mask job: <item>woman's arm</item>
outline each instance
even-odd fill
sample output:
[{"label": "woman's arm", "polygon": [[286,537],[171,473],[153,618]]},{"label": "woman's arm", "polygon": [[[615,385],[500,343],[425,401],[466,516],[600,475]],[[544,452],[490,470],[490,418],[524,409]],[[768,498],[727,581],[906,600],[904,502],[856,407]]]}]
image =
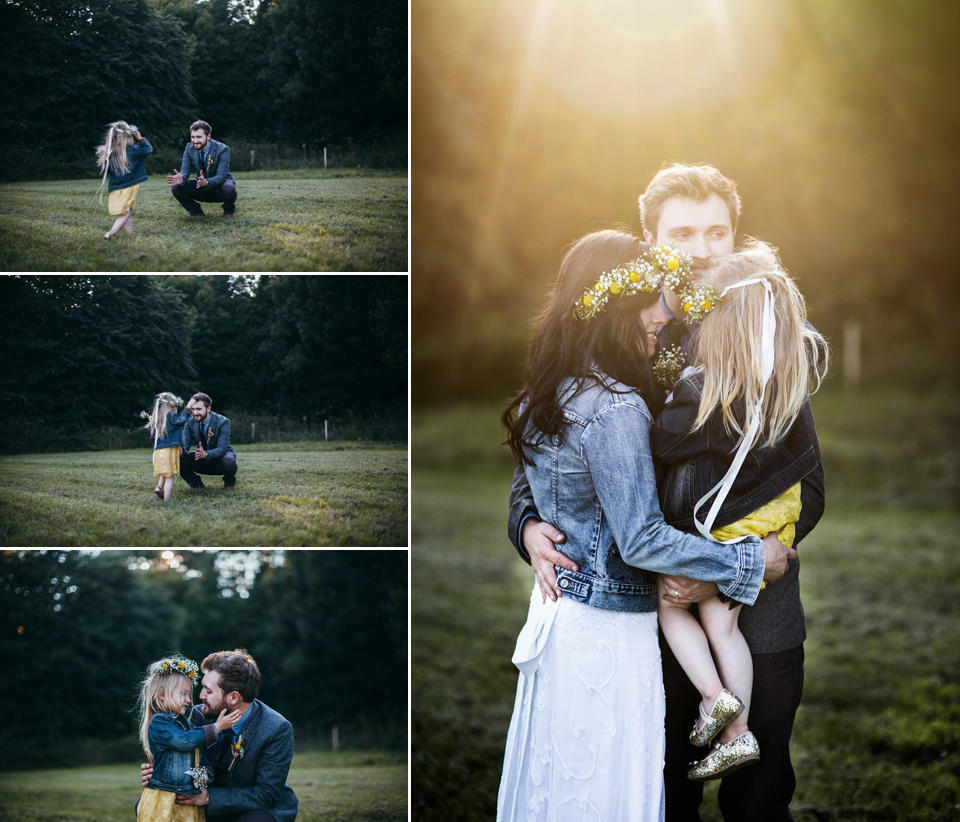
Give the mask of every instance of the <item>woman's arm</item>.
[{"label": "woman's arm", "polygon": [[725,545],[678,531],[665,523],[658,502],[654,470],[649,444],[652,420],[646,407],[633,402],[620,402],[606,407],[587,425],[581,438],[582,455],[587,463],[604,514],[608,521],[623,560],[629,564],[650,571],[687,577],[716,583],[722,592],[738,601],[751,605],[759,592],[766,565],[765,547],[758,538],[748,537],[737,543]]}]

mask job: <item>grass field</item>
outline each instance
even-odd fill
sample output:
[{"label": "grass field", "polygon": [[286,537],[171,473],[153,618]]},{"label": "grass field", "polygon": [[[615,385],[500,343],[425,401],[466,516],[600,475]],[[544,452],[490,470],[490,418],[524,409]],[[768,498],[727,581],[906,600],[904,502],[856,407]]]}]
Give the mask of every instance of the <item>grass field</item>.
[{"label": "grass field", "polygon": [[[817,529],[801,545],[803,595],[807,618],[805,691],[791,746],[799,783],[792,809],[797,822],[832,820],[960,820],[960,440],[960,398],[955,394],[863,393],[855,396],[825,391],[814,399],[826,470],[827,512]],[[412,555],[413,718],[412,807],[415,819],[448,821],[493,818],[505,738],[518,680],[509,658],[525,615],[533,576],[506,539],[505,526],[512,464],[500,448],[499,407],[489,406],[415,414]],[[719,822],[715,783],[710,783],[700,815],[708,822]]]},{"label": "grass field", "polygon": [[155,495],[149,449],[0,457],[0,545],[26,547],[59,546],[407,546],[407,444],[327,443],[240,446],[236,491],[224,491],[220,477],[204,477],[206,490],[192,491],[177,477],[171,501],[163,504]]},{"label": "grass field", "polygon": [[[369,820],[373,822],[399,822],[407,819],[407,768],[405,756],[379,752],[295,753],[288,780],[299,801],[298,822],[338,822],[342,820]],[[93,767],[0,773],[0,820],[12,822],[133,822],[134,805],[140,795],[139,762]]]},{"label": "grass field", "polygon": [[135,208],[133,236],[122,231],[109,242],[101,238],[115,220],[107,215],[106,195],[102,206],[96,194],[98,179],[0,184],[0,271],[372,271],[407,272],[407,173],[334,169],[237,173],[237,216],[225,219],[220,204],[204,204],[205,219],[191,219],[171,195],[163,174],[153,174],[141,187]]}]

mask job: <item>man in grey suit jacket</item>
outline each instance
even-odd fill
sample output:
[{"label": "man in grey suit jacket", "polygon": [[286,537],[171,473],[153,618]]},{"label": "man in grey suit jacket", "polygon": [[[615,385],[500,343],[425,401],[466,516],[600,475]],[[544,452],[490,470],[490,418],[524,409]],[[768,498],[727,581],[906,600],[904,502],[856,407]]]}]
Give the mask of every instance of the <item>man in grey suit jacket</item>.
[{"label": "man in grey suit jacket", "polygon": [[[212,399],[202,392],[192,396],[187,406],[194,416],[184,425],[181,436],[180,476],[195,490],[205,487],[199,474],[222,476],[225,490],[233,490],[236,484],[237,464],[236,453],[230,444],[231,424],[229,419],[212,411]],[[196,451],[188,450],[196,444]]]},{"label": "man in grey suit jacket", "polygon": [[[204,217],[200,202],[221,202],[225,218],[235,216],[237,193],[235,180],[230,172],[230,148],[224,144],[211,139],[211,125],[199,119],[190,126],[191,141],[185,147],[180,170],[166,177],[173,196],[187,211],[191,217]],[[195,180],[190,178],[194,172],[197,176]]]},{"label": "man in grey suit jacket", "polygon": [[[177,804],[205,806],[207,822],[295,822],[298,810],[298,799],[286,782],[294,750],[293,727],[284,717],[257,699],[261,678],[256,661],[243,649],[211,653],[200,664],[204,673],[199,704],[192,709],[190,720],[197,726],[210,723],[224,708],[229,712],[240,710],[243,716],[232,729],[223,732],[208,748],[214,767],[213,782],[197,796],[178,795]],[[140,768],[145,785],[152,770],[147,764]]]}]

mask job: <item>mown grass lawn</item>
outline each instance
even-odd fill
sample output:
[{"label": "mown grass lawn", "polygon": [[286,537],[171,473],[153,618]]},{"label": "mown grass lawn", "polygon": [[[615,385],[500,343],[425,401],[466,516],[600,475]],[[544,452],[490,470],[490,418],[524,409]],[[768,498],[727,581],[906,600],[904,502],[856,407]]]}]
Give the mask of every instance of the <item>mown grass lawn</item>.
[{"label": "mown grass lawn", "polygon": [[407,545],[407,443],[329,443],[239,446],[236,491],[224,491],[219,477],[204,477],[206,490],[192,492],[181,478],[176,478],[171,502],[163,503],[155,496],[149,449],[12,456],[0,457],[0,545],[22,547],[71,546],[367,546],[390,547]]},{"label": "mown grass lawn", "polygon": [[[960,397],[955,393],[864,392],[853,396],[827,390],[813,399],[826,470],[827,511],[817,529],[801,544],[803,597],[807,618],[805,690],[791,743],[799,786],[791,809],[798,822],[829,820],[960,820],[960,476]],[[416,413],[413,421],[412,636],[413,751],[412,804],[414,819],[451,821],[493,818],[505,741],[518,674],[509,659],[524,619],[533,576],[507,540],[505,529],[512,464],[500,443],[499,407],[485,405]],[[700,815],[707,822],[719,822],[715,783],[710,783]]]},{"label": "mown grass lawn", "polygon": [[0,271],[269,271],[404,272],[408,270],[407,172],[403,171],[328,170],[236,172],[238,195],[236,217],[225,219],[220,204],[204,204],[205,219],[192,219],[173,198],[162,174],[153,174],[141,187],[134,213],[134,236],[122,232],[109,242],[101,238],[114,221],[96,195],[99,180],[92,179],[0,184]]},{"label": "mown grass lawn", "polygon": [[[407,764],[403,755],[375,751],[371,752],[301,752],[295,753],[287,782],[297,795],[299,802],[298,822],[338,822],[342,820],[369,820],[379,822],[399,822],[407,819]],[[0,820],[12,822],[131,822],[135,817],[133,808],[141,793],[138,762],[125,764],[0,773]]]}]

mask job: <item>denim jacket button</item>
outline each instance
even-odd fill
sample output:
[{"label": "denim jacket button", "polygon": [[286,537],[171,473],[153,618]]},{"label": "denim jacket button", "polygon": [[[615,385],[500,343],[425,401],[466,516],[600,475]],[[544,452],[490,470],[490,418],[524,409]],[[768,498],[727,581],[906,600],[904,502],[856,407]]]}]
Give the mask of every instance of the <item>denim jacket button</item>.
[{"label": "denim jacket button", "polygon": [[563,589],[566,589],[570,587],[570,583],[569,580],[564,578],[559,581],[559,587]]}]

